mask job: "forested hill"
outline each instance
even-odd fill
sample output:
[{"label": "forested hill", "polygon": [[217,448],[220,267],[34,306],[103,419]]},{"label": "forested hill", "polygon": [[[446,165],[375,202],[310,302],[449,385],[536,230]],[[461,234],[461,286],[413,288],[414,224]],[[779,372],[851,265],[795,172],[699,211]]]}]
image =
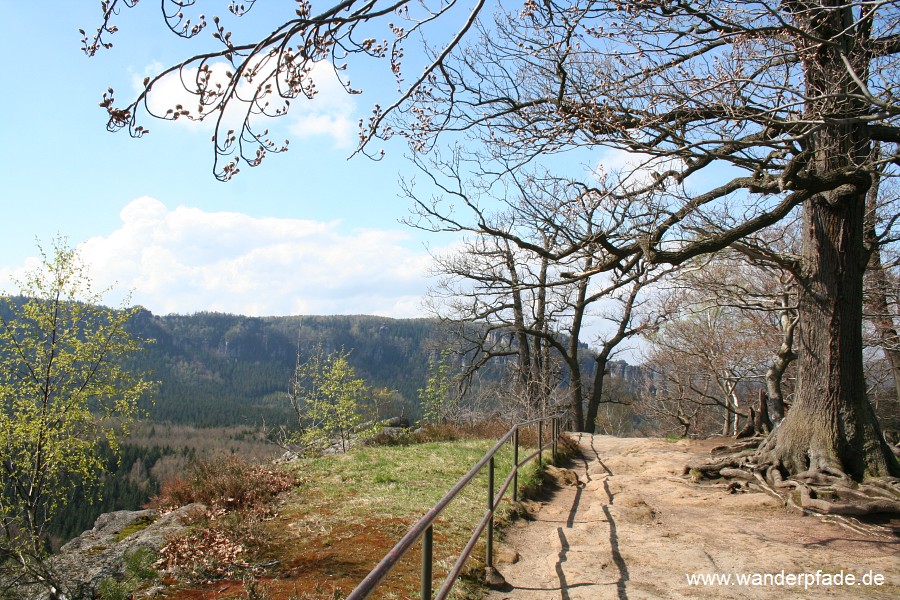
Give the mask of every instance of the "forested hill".
[{"label": "forested hill", "polygon": [[155,340],[140,357],[138,367],[151,373],[152,378],[161,383],[153,405],[149,409],[151,419],[203,426],[223,426],[236,424],[283,423],[290,415],[286,393],[299,350],[303,361],[320,346],[327,352],[343,349],[350,352],[350,361],[359,376],[363,377],[370,387],[387,388],[398,391],[395,410],[412,417],[417,417],[417,389],[423,386],[429,358],[434,355],[441,339],[438,322],[424,319],[400,320],[374,316],[302,316],[258,318],[207,312],[187,316],[179,315],[157,316],[142,310],[130,324],[134,333]]}]

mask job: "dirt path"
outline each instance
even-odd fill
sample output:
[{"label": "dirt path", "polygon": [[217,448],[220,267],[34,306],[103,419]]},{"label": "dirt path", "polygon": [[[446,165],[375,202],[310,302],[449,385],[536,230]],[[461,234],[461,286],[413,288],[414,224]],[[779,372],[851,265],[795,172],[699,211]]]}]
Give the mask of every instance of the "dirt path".
[{"label": "dirt path", "polygon": [[[802,515],[784,508],[777,499],[761,493],[731,493],[723,487],[691,484],[679,476],[685,463],[707,453],[716,441],[668,441],[655,439],[628,439],[580,434],[578,441],[583,456],[571,465],[580,480],[578,485],[561,486],[533,506],[532,519],[521,520],[506,531],[505,551],[498,552],[497,568],[507,581],[506,589],[490,593],[491,600],[560,599],[564,600],[706,598],[900,598],[900,536],[897,522],[880,527]],[[689,574],[731,576],[731,584],[688,585]],[[837,585],[840,572],[855,576],[857,585]],[[758,577],[740,586],[736,577]],[[875,583],[880,575],[883,585],[865,585],[858,580]],[[804,579],[791,585],[790,576],[797,574]]]}]

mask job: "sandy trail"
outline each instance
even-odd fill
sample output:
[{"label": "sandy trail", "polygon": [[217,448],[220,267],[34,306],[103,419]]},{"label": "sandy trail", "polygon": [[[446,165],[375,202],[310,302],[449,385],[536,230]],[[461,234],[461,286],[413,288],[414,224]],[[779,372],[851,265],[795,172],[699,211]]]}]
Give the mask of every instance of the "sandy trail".
[{"label": "sandy trail", "polygon": [[[498,553],[497,567],[508,583],[504,590],[490,593],[491,600],[560,599],[564,600],[706,598],[900,598],[900,540],[897,521],[881,527],[803,515],[783,507],[780,501],[763,493],[731,493],[722,485],[695,485],[679,477],[684,463],[707,454],[716,441],[634,439],[576,434],[582,455],[570,466],[580,480],[578,485],[560,486],[531,507],[531,519],[520,520],[507,530],[503,550]],[[796,573],[809,580],[806,585],[757,580],[738,586],[737,576],[789,576]],[[731,576],[731,585],[688,585],[690,574]],[[826,579],[842,572],[856,577],[856,585],[839,585]]]}]

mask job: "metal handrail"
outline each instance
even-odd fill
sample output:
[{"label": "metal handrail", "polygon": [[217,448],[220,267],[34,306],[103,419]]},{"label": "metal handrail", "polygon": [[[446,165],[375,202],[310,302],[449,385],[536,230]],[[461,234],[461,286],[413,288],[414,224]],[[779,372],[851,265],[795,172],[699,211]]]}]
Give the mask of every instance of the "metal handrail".
[{"label": "metal handrail", "polygon": [[[517,423],[446,493],[442,499],[423,515],[350,594],[345,600],[360,600],[368,597],[378,586],[405,553],[421,538],[422,542],[422,563],[420,593],[421,600],[432,600],[433,550],[433,532],[434,522],[440,514],[460,492],[487,465],[489,469],[488,476],[487,510],[437,593],[436,600],[446,598],[482,533],[487,529],[486,567],[493,567],[493,519],[495,510],[512,483],[513,502],[518,500],[518,470],[537,456],[541,462],[544,449],[549,446],[552,451],[553,461],[556,461],[561,420],[561,414]],[[495,495],[494,455],[513,437],[514,458],[511,471]],[[519,461],[518,434],[520,427],[538,424],[538,449]],[[543,424],[549,421],[552,425],[549,443],[545,445],[543,441]]]}]

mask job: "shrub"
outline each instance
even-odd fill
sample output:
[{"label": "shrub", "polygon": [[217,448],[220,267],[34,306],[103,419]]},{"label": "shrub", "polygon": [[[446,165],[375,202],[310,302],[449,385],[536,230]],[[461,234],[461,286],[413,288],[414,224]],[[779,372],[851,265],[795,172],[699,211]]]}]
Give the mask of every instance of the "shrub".
[{"label": "shrub", "polygon": [[298,483],[295,476],[280,469],[272,469],[253,465],[235,456],[229,456],[195,462],[187,468],[183,477],[173,479],[165,484],[158,495],[152,499],[150,505],[163,511],[197,502],[205,504],[207,509],[204,515],[199,516],[192,529],[169,540],[160,552],[161,557],[157,565],[165,569],[180,573],[196,580],[206,580],[232,576],[242,568],[239,563],[254,552],[254,548],[264,545],[264,534],[259,523],[269,513],[272,502],[279,493],[289,490]]},{"label": "shrub", "polygon": [[98,593],[101,600],[127,600],[132,595],[124,583],[118,582],[110,578],[108,578],[101,581],[98,587]]},{"label": "shrub", "polygon": [[189,466],[182,478],[177,477],[164,484],[159,494],[150,501],[150,507],[164,510],[199,502],[211,507],[217,507],[229,510],[238,510],[251,508],[268,503],[279,493],[291,489],[297,482],[296,476],[279,469],[270,469],[260,466],[255,466],[235,456],[198,461]]},{"label": "shrub", "polygon": [[497,439],[506,433],[512,424],[496,420],[471,423],[458,423],[428,424],[415,431],[414,435],[417,442],[434,442],[453,441],[465,439]]},{"label": "shrub", "polygon": [[396,433],[382,431],[370,437],[365,439],[365,445],[372,446],[407,446],[416,441],[414,435],[408,430],[404,430]]}]

